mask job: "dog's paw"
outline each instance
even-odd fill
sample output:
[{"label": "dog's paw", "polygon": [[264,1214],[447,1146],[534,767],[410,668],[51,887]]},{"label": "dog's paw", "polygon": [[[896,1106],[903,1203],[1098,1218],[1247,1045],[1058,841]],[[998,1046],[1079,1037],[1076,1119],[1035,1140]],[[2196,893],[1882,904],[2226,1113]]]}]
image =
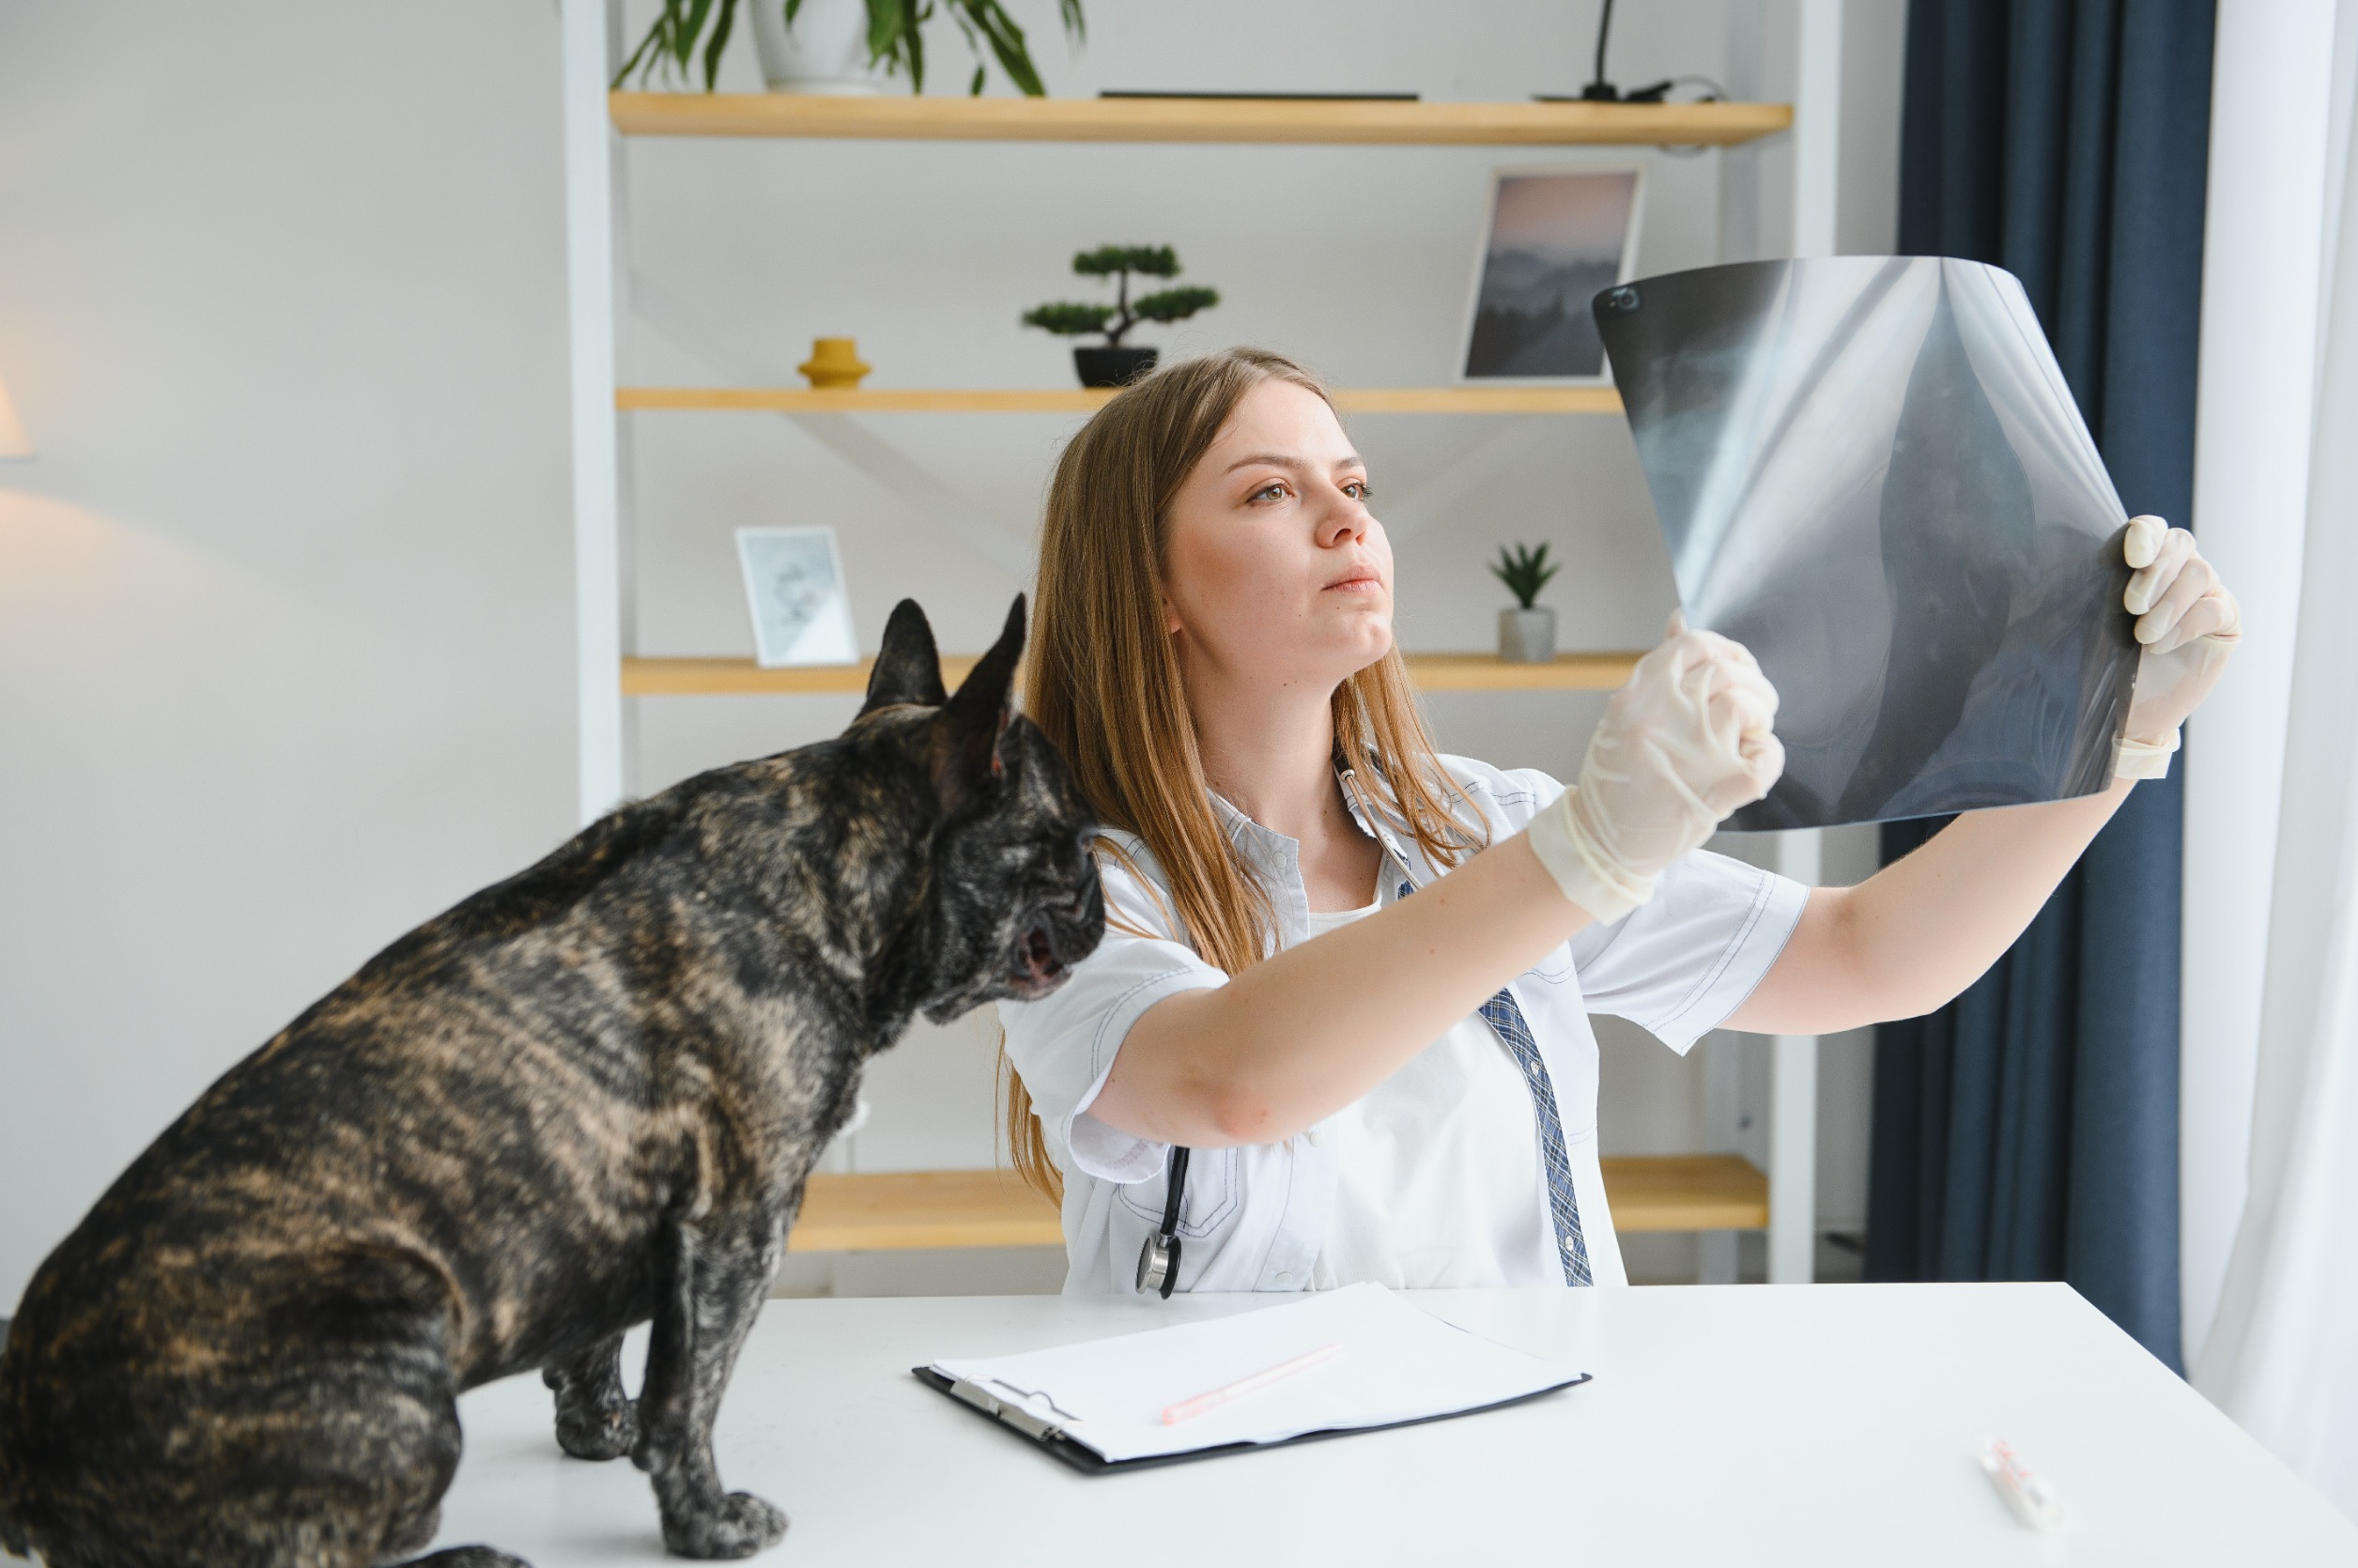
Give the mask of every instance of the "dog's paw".
[{"label": "dog's paw", "polygon": [[606,1402],[572,1401],[561,1396],[556,1408],[555,1432],[560,1446],[566,1454],[582,1460],[609,1461],[633,1453],[640,1439],[636,1403],[624,1398]]},{"label": "dog's paw", "polygon": [[398,1568],[532,1568],[529,1562],[485,1545],[470,1545],[442,1551],[398,1565]]},{"label": "dog's paw", "polygon": [[750,1493],[737,1492],[715,1499],[712,1503],[667,1513],[661,1525],[667,1549],[677,1555],[693,1559],[713,1560],[746,1558],[778,1544],[787,1531],[789,1519],[781,1510]]}]

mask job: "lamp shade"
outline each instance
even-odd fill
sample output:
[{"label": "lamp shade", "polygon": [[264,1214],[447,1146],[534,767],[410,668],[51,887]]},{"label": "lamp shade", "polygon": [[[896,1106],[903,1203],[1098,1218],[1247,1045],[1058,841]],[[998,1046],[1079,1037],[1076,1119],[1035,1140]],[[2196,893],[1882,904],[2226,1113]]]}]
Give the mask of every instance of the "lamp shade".
[{"label": "lamp shade", "polygon": [[29,459],[35,455],[34,450],[16,412],[4,381],[0,381],[0,461]]}]

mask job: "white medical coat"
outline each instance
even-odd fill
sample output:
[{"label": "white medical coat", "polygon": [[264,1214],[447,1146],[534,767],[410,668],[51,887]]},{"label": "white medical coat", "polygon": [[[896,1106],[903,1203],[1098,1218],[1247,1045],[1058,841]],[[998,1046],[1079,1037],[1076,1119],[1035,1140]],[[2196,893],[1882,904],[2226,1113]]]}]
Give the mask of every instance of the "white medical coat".
[{"label": "white medical coat", "polygon": [[[1549,1068],[1595,1284],[1626,1284],[1596,1156],[1597,1046],[1587,1015],[1603,1011],[1630,1019],[1682,1053],[1743,1003],[1780,953],[1809,897],[1805,886],[1721,856],[1697,852],[1665,869],[1653,899],[1617,923],[1588,927],[1510,984]],[[1109,924],[1103,942],[1059,991],[1038,1002],[1000,1004],[1009,1056],[1027,1087],[1065,1187],[1062,1221],[1069,1253],[1068,1293],[1131,1292],[1139,1248],[1162,1220],[1169,1145],[1124,1133],[1087,1115],[1133,1023],[1165,996],[1225,984],[1229,976],[1194,954],[1175,929],[1160,868],[1134,836],[1112,834],[1154,887],[1109,859],[1102,868]],[[1334,1155],[1315,1127],[1278,1144],[1194,1151],[1185,1187],[1179,1290],[1295,1291],[1310,1287],[1336,1184]],[[1307,938],[1308,910],[1296,841],[1260,826],[1214,795],[1212,802],[1246,865],[1270,892],[1280,948]],[[1564,786],[1537,770],[1503,770],[1447,756],[1441,763],[1466,790],[1493,842],[1521,830]],[[1402,880],[1421,888],[1439,875],[1397,821],[1359,821],[1385,850],[1379,901],[1394,902]],[[1544,1207],[1544,1187],[1535,1179],[1530,1202]]]}]

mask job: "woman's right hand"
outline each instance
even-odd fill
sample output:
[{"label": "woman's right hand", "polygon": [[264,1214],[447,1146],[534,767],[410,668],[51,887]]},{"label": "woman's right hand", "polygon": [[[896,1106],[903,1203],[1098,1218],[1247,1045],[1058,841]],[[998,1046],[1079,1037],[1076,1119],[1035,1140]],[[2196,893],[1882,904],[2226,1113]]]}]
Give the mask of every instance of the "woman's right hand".
[{"label": "woman's right hand", "polygon": [[1660,869],[1704,842],[1730,812],[1765,795],[1781,774],[1785,754],[1773,730],[1778,697],[1746,648],[1715,633],[1688,630],[1674,612],[1666,641],[1645,656],[1612,699],[1592,738],[1577,783],[1532,822],[1530,844],[1566,897],[1602,923],[1614,921],[1649,899]]}]

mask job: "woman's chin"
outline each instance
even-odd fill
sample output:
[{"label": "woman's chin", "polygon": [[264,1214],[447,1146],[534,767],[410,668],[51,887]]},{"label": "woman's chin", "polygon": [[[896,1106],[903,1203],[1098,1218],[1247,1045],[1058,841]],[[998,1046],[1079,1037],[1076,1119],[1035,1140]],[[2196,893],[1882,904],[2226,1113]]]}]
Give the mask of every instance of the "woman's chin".
[{"label": "woman's chin", "polygon": [[1247,661],[1261,680],[1274,680],[1286,687],[1318,686],[1332,688],[1379,662],[1393,649],[1394,639],[1388,607],[1379,611],[1372,607],[1348,616],[1333,616],[1297,629],[1294,635],[1274,645],[1266,641]]},{"label": "woman's chin", "polygon": [[1385,616],[1380,622],[1350,629],[1337,638],[1334,666],[1338,672],[1338,680],[1347,679],[1377,664],[1393,649],[1394,641],[1389,617]]}]

